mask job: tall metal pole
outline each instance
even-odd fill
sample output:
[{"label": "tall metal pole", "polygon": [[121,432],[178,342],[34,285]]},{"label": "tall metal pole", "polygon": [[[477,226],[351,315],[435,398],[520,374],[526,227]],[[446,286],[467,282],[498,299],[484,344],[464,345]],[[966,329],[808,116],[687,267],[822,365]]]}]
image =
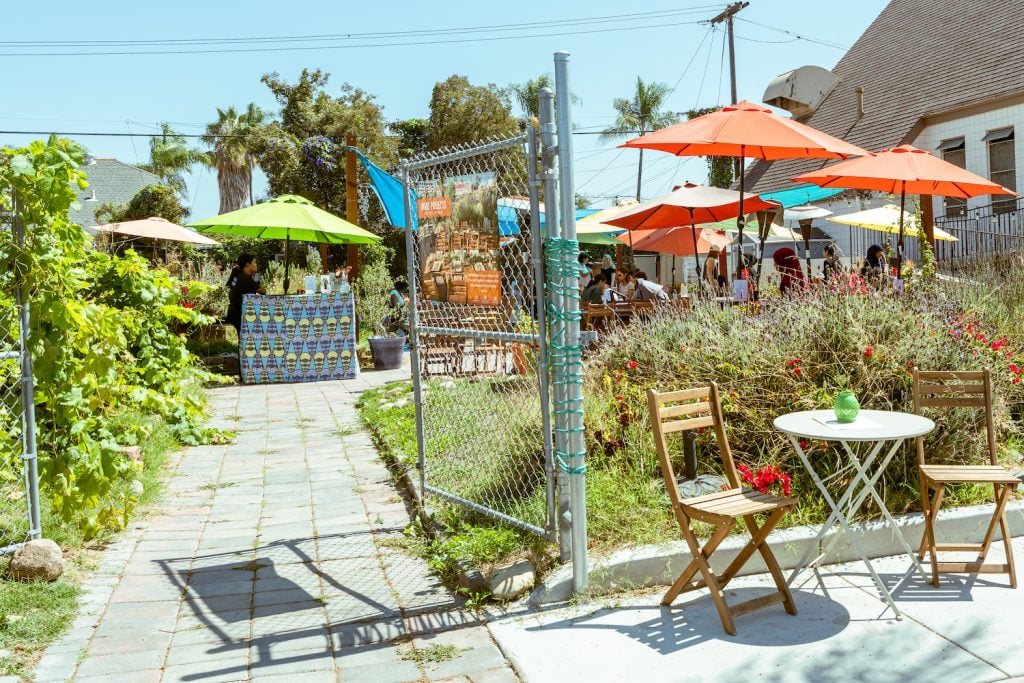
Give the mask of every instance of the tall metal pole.
[{"label": "tall metal pole", "polygon": [[[38,539],[41,535],[41,522],[38,483],[38,466],[36,432],[33,365],[29,341],[30,333],[30,301],[27,287],[19,280],[15,285],[16,302],[19,319],[19,347],[21,370],[21,388],[24,466],[28,501],[29,525],[29,538]],[[21,249],[24,245],[24,225],[21,218],[21,208],[20,201],[15,192],[13,204],[14,213],[12,226],[16,245]]]},{"label": "tall metal pole", "polygon": [[[542,157],[542,182],[545,208],[546,238],[556,238],[560,236],[560,222],[558,188],[558,173],[556,162],[558,151],[555,139],[554,91],[549,88],[542,88],[539,92],[539,114]],[[560,557],[561,562],[568,562],[571,558],[570,497],[568,475],[556,467],[557,487],[557,522]],[[549,287],[547,289],[547,303],[551,310],[562,311],[562,298],[559,287]],[[549,339],[561,339],[563,324],[556,315],[549,322]],[[560,405],[565,401],[564,384],[555,383],[552,387],[554,405]],[[559,452],[566,452],[566,433],[555,430],[553,447]]]},{"label": "tall metal pole", "polygon": [[[565,326],[563,340],[569,351],[566,355],[567,366],[564,370],[567,395],[564,414],[567,437],[567,464],[570,470],[570,518],[574,592],[580,594],[587,590],[587,538],[585,462],[585,446],[583,436],[582,356],[579,338],[580,334],[579,296],[564,296]],[[569,52],[559,50],[555,53],[556,123],[558,150],[562,228],[563,239],[575,242],[576,238],[571,97],[569,74]],[[567,269],[563,283],[564,292],[578,292],[578,269]],[[576,262],[576,253],[571,259]]]}]

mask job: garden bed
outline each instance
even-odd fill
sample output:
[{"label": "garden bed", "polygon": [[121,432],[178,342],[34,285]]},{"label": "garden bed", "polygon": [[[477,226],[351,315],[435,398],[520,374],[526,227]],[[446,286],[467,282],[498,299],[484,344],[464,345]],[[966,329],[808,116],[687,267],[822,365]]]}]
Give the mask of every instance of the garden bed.
[{"label": "garden bed", "polygon": [[[859,289],[815,292],[797,300],[768,299],[759,315],[751,317],[738,310],[698,306],[692,314],[667,314],[617,330],[586,363],[585,407],[589,544],[592,551],[605,554],[631,547],[678,541],[679,531],[670,511],[650,431],[645,394],[648,387],[664,390],[719,383],[728,433],[735,460],[754,469],[772,465],[791,475],[799,506],[782,520],[780,528],[824,523],[827,508],[784,437],[771,426],[775,416],[791,411],[829,408],[839,390],[853,389],[866,409],[912,411],[911,367],[936,370],[992,369],[1000,461],[1017,472],[1024,468],[1019,446],[1024,408],[1024,350],[1014,334],[1024,316],[1018,302],[1024,301],[1024,285],[984,272],[973,277],[920,284],[900,298]],[[412,468],[416,465],[414,410],[408,383],[366,393],[361,404],[362,414],[382,448],[398,455]],[[926,449],[942,462],[959,463],[986,457],[979,413],[967,408],[933,416],[938,427],[926,438]],[[901,449],[879,483],[879,490],[893,514],[920,511],[915,454],[912,441]],[[845,487],[849,473],[840,473],[843,457],[837,444],[807,443],[805,448],[835,477],[835,487]],[[444,505],[444,521],[454,528],[505,528],[464,508]],[[944,508],[982,504],[991,499],[991,489],[969,485],[950,488]],[[721,472],[712,431],[698,434],[699,470],[704,473]],[[544,502],[530,495],[506,503],[510,513],[528,511]],[[514,531],[520,541],[503,547],[506,558],[538,542],[532,536]],[[472,437],[455,424],[438,427],[466,449]],[[452,380],[460,393],[475,395],[481,382]],[[878,513],[866,507],[855,516],[870,522]],[[438,416],[460,414],[453,409]],[[680,443],[669,446],[681,453]]]}]

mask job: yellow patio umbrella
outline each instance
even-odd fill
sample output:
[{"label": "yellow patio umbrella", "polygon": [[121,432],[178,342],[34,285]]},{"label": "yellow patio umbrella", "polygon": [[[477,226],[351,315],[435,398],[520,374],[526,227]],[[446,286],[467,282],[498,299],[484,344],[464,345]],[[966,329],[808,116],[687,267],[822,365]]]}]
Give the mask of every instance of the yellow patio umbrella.
[{"label": "yellow patio umbrella", "polygon": [[[891,203],[878,208],[827,218],[833,222],[887,233],[900,234],[901,212],[899,208]],[[919,226],[916,222],[914,214],[903,211],[903,234],[923,239]],[[955,242],[958,238],[934,226],[934,236],[936,240]]]}]

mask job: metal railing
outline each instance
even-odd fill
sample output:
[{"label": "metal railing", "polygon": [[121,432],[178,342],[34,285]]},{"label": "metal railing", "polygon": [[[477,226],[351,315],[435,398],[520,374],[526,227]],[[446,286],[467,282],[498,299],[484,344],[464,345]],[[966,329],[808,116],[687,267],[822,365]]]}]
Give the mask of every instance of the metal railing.
[{"label": "metal railing", "polygon": [[985,206],[968,208],[963,215],[950,215],[934,218],[934,225],[958,238],[957,242],[936,241],[935,257],[939,263],[951,265],[1024,252],[1024,197],[1015,200],[1002,200]]}]

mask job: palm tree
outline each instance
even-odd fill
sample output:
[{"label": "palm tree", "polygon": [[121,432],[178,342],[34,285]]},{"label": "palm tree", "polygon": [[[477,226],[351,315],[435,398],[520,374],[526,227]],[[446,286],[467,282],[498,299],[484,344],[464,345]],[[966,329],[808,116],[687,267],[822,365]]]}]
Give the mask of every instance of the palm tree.
[{"label": "palm tree", "polygon": [[[549,73],[545,73],[523,83],[511,83],[508,89],[516,102],[528,117],[539,117],[539,93],[542,88],[549,88],[554,90],[555,86],[553,76]],[[579,104],[580,100],[574,92],[571,96],[572,104]]]},{"label": "palm tree", "polygon": [[257,105],[250,103],[244,112],[238,113],[233,105],[225,109],[217,108],[217,121],[208,124],[202,140],[213,148],[209,165],[216,166],[220,199],[220,214],[242,208],[248,199],[249,205],[253,203],[252,179],[253,159],[250,141],[252,132],[265,121],[266,115]]},{"label": "palm tree", "polygon": [[539,117],[539,91],[544,87],[554,89],[554,83],[551,74],[546,73],[523,83],[514,83],[509,86],[509,90],[524,113],[529,117]]},{"label": "palm tree", "polygon": [[[636,91],[632,99],[618,98],[612,102],[618,116],[614,125],[604,130],[599,139],[603,141],[615,140],[633,134],[643,135],[675,123],[678,119],[676,113],[660,111],[670,91],[665,83],[646,83],[638,76],[636,86]],[[636,200],[641,200],[642,171],[643,167],[643,151],[641,147],[638,168]]]},{"label": "palm tree", "polygon": [[184,196],[186,189],[184,174],[193,164],[204,161],[204,155],[198,151],[189,147],[185,138],[171,127],[168,123],[164,122],[161,126],[161,134],[150,137],[150,159],[148,163],[138,164],[139,167],[160,177],[162,182]]}]

